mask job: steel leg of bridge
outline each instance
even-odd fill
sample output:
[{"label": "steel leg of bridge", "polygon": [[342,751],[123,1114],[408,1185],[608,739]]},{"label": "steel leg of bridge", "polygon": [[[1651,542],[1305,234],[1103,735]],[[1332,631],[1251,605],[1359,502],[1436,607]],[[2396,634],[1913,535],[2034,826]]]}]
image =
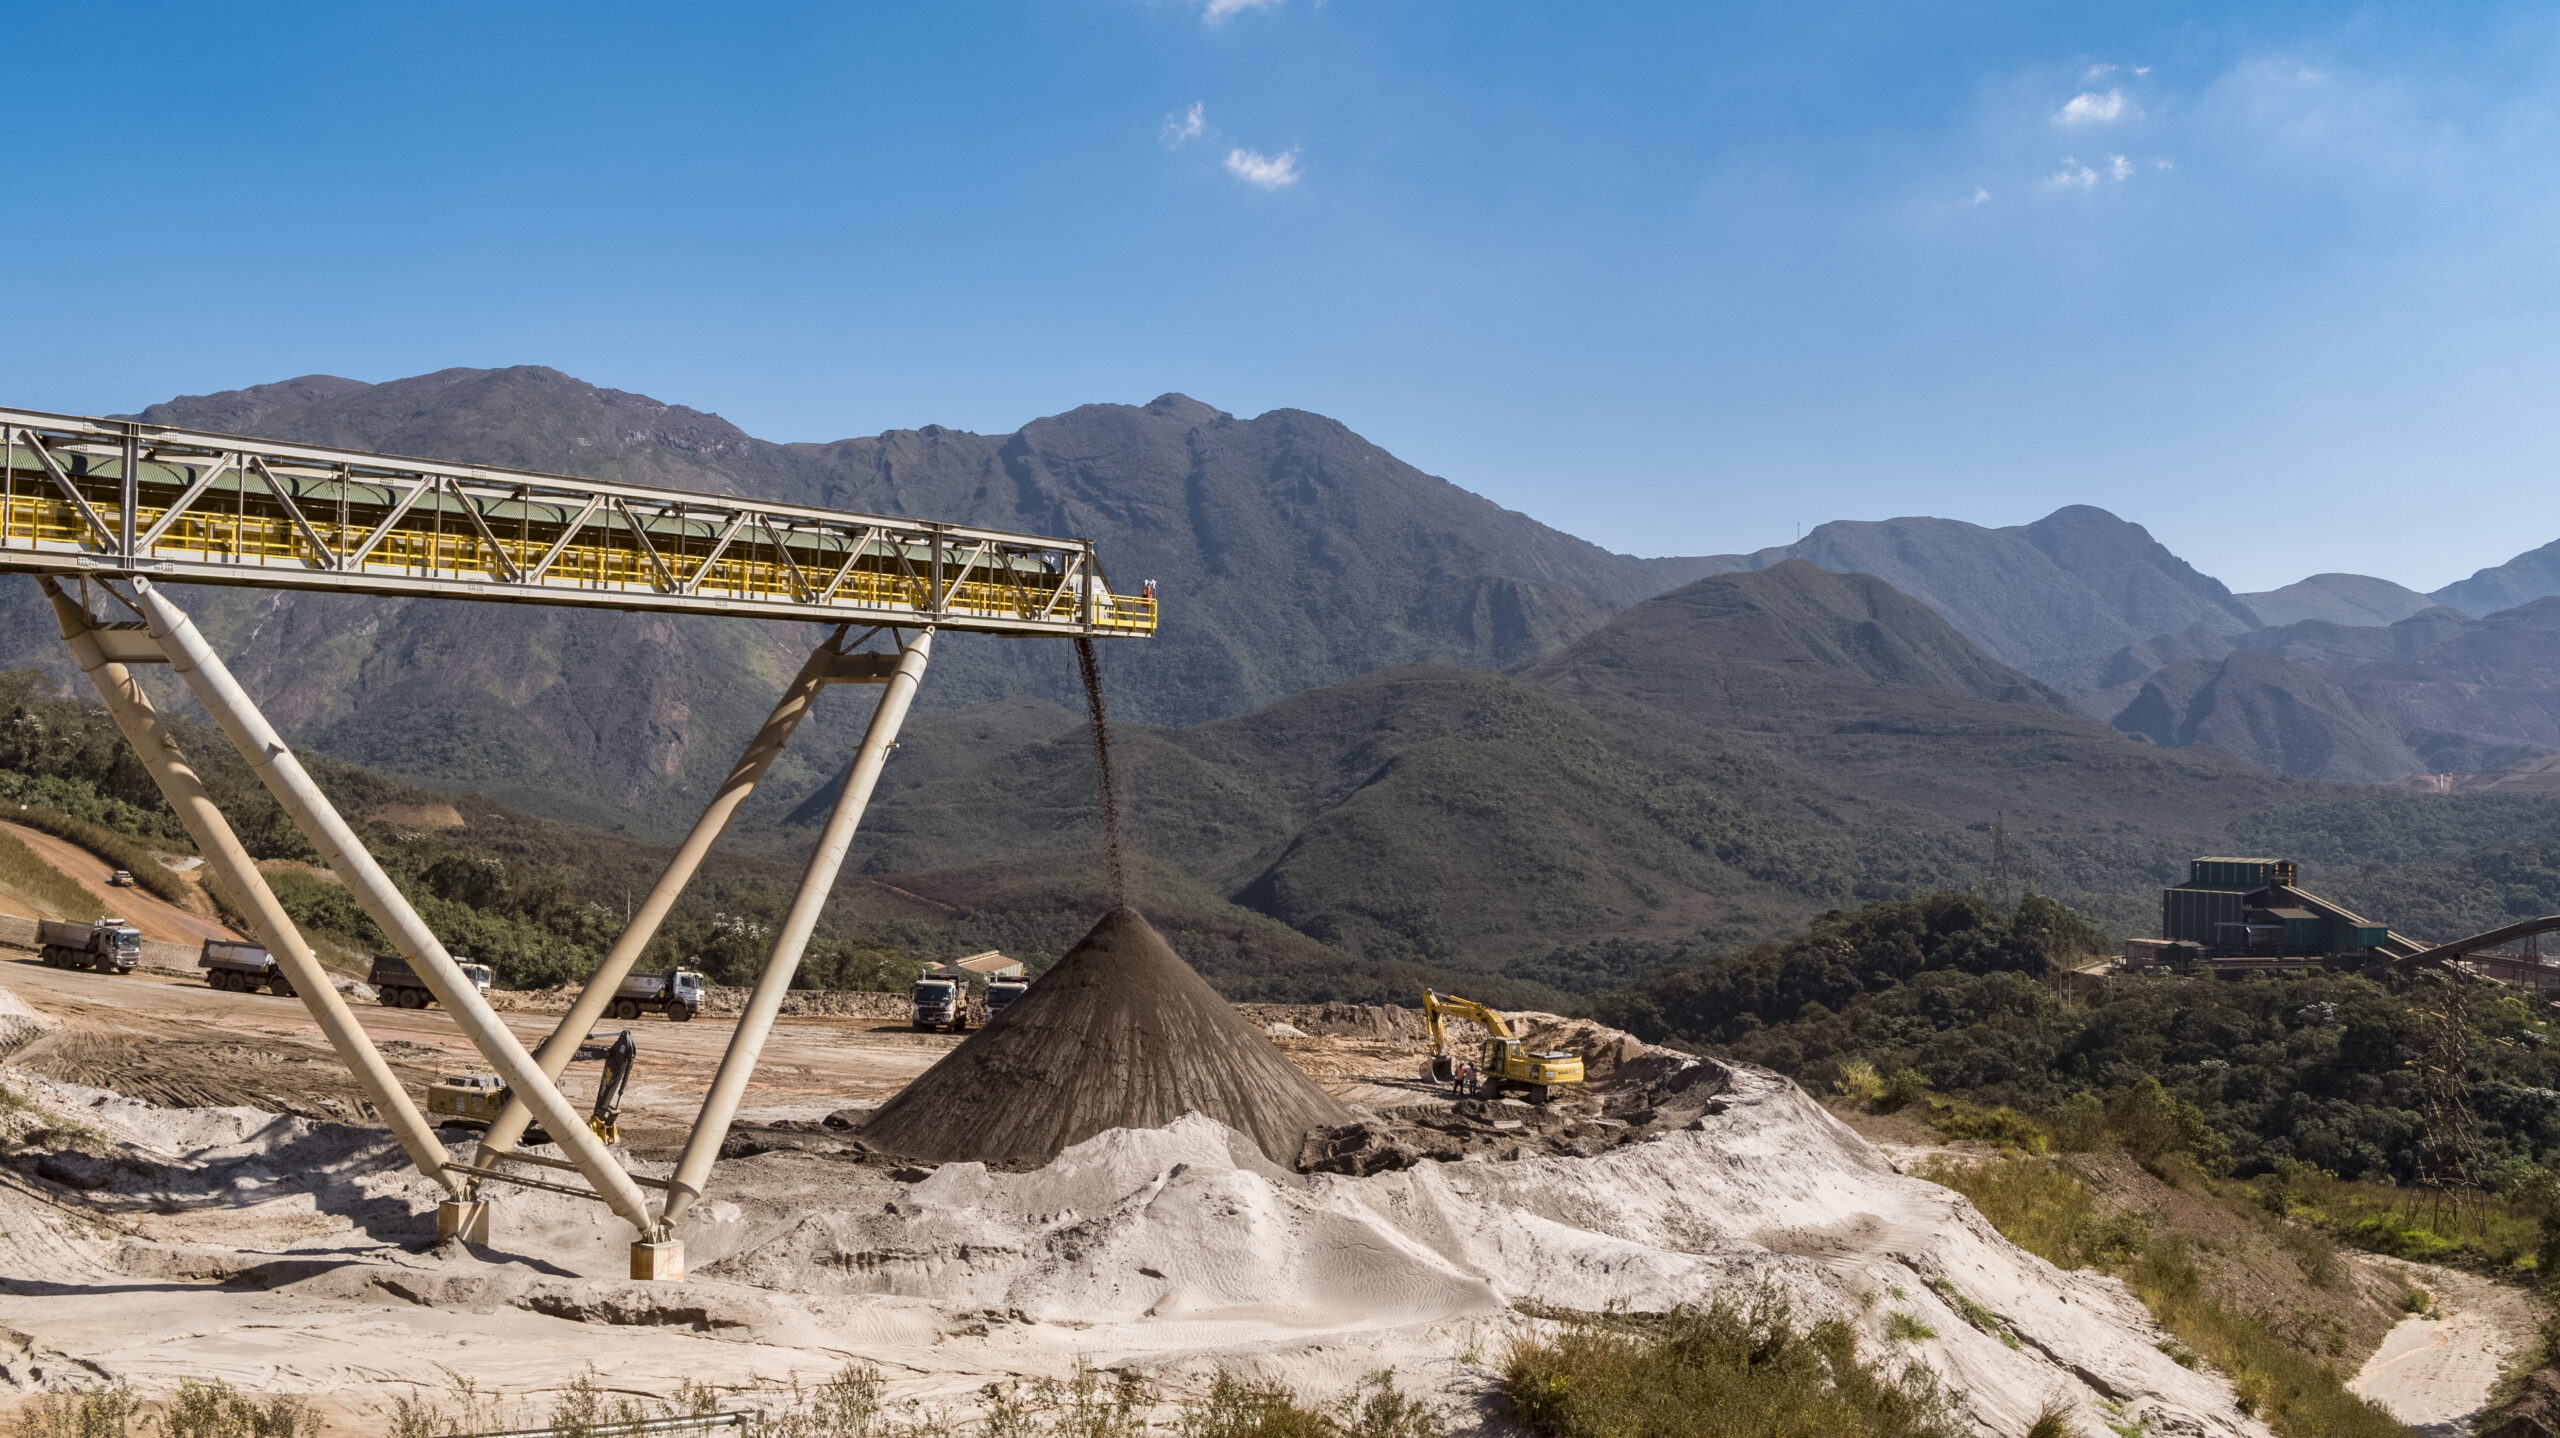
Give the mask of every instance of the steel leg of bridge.
[{"label": "steel leg of bridge", "polygon": [[[535,1056],[544,1073],[556,1082],[583,1038],[613,1000],[617,986],[630,971],[736,811],[768,771],[824,686],[839,679],[847,631],[841,628],[801,667],[617,942],[586,983],[577,1000]],[[478,1146],[483,1162],[512,1149],[529,1121],[530,1110],[511,1094]]]},{"label": "steel leg of bridge", "polygon": [[596,1193],[648,1240],[663,1236],[638,1187],[487,1003],[318,788],[185,614],[149,582],[136,578],[132,583],[151,634],[180,678],[207,710],[302,833],[507,1085],[524,1098]]},{"label": "steel leg of bridge", "polygon": [[282,967],[295,992],[413,1163],[457,1197],[464,1197],[464,1186],[445,1170],[447,1153],[356,1019],[263,878],[126,666],[106,657],[88,612],[49,578],[42,581],[69,649],[211,869],[240,898],[253,934]]},{"label": "steel leg of bridge", "polygon": [[852,838],[914,697],[929,656],[934,631],[928,628],[917,634],[902,650],[802,881],[778,933],[672,1177],[663,1219],[671,1226],[701,1196],[779,1008],[851,844]]}]

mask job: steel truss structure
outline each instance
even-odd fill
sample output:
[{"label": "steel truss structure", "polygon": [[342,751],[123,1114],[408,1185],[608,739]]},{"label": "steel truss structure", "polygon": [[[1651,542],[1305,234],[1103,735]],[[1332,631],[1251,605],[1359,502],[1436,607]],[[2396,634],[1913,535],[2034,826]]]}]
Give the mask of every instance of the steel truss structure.
[{"label": "steel truss structure", "polygon": [[[703,1192],[769,1032],[920,683],[939,628],[1017,635],[1145,635],[1156,627],[1155,598],[1111,595],[1087,541],[1068,541],[15,411],[0,414],[0,570],[33,573],[47,592],[67,646],[193,840],[412,1162],[451,1195],[439,1208],[440,1235],[485,1242],[491,1213],[484,1185],[501,1183],[597,1198],[633,1226],[632,1277],[681,1280],[684,1249],[674,1227]],[[838,621],[794,678],[623,934],[548,1039],[531,1053],[496,1015],[161,584],[172,581]],[[883,693],[671,1176],[633,1175],[573,1110],[557,1079],[742,802],[765,776],[824,686],[876,683]],[[399,1083],[232,831],[130,669],[166,663],[507,1087],[510,1097],[468,1163],[454,1158]],[[516,1144],[537,1119],[566,1157],[524,1153]],[[895,652],[862,650],[885,633]]]},{"label": "steel truss structure", "polygon": [[233,584],[865,624],[902,624],[1017,635],[1146,635],[1157,626],[1154,597],[1112,593],[1087,542],[657,488],[265,441],[128,422],[0,409],[0,569],[68,575],[132,572],[167,582]]}]

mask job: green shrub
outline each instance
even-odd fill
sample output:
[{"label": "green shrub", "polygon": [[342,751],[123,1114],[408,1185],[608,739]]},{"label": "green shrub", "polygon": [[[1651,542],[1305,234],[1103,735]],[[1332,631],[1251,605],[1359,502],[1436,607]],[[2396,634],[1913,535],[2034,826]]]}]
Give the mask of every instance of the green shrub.
[{"label": "green shrub", "polygon": [[274,1395],[262,1400],[254,1399],[218,1378],[206,1382],[183,1377],[159,1421],[164,1438],[317,1438],[321,1431],[320,1417],[307,1401],[295,1395]]},{"label": "green shrub", "polygon": [[[1221,1370],[1206,1401],[1186,1407],[1174,1430],[1184,1438],[1442,1438],[1444,1426],[1424,1404],[1400,1392],[1390,1372],[1373,1373],[1356,1392],[1328,1406],[1311,1405],[1277,1380],[1250,1382]],[[1087,1426],[1055,1429],[1060,1438],[1115,1437]],[[1146,1432],[1142,1421],[1131,1433]]]},{"label": "green shrub", "polygon": [[1929,1083],[1925,1075],[1908,1066],[1896,1070],[1885,1083],[1883,1091],[1871,1105],[1879,1112],[1894,1112],[1926,1097],[1929,1090]]},{"label": "green shrub", "polygon": [[142,1405],[125,1384],[121,1383],[76,1392],[43,1394],[29,1400],[18,1412],[16,1432],[19,1438],[128,1438],[142,1414]]},{"label": "green shrub", "polygon": [[1871,1105],[1881,1099],[1886,1091],[1886,1084],[1873,1064],[1863,1059],[1852,1059],[1841,1064],[1833,1086],[1834,1095]]},{"label": "green shrub", "polygon": [[1578,1319],[1546,1334],[1516,1340],[1505,1362],[1504,1390],[1519,1423],[1542,1438],[1602,1438],[1640,1434],[1653,1438],[1781,1438],[1801,1434],[1841,1438],[1951,1438],[1962,1429],[1947,1399],[1926,1367],[1910,1361],[1884,1365],[1862,1359],[1855,1330],[1837,1318],[1799,1326],[1784,1298],[1765,1289],[1746,1304],[1724,1295],[1709,1306],[1643,1320]]},{"label": "green shrub", "polygon": [[2172,1153],[2188,1156],[2206,1173],[2218,1176],[2230,1174],[2233,1164],[2230,1140],[2214,1126],[2197,1105],[2169,1093],[2155,1076],[2146,1075],[2116,1094],[2106,1106],[2106,1130],[2114,1142],[2146,1167],[2156,1170],[2163,1157]]},{"label": "green shrub", "polygon": [[2094,1092],[2083,1091],[2070,1094],[2060,1107],[2050,1125],[2055,1147],[2062,1152],[2077,1153],[2095,1152],[2106,1146],[2105,1104]]},{"label": "green shrub", "polygon": [[1989,1108],[1959,1100],[1931,1099],[1929,1121],[1933,1129],[1949,1140],[1981,1140],[2030,1154],[2043,1155],[2053,1144],[2047,1128],[2006,1105]]}]

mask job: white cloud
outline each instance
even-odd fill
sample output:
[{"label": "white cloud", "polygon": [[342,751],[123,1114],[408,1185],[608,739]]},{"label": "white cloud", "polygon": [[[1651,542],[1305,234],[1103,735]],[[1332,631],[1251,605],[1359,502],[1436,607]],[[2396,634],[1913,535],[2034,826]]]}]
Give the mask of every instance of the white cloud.
[{"label": "white cloud", "polygon": [[2125,155],[2112,155],[2110,159],[2110,175],[2113,180],[2120,182],[2130,177],[2134,172],[2134,166]]},{"label": "white cloud", "polygon": [[2147,76],[2151,71],[2152,67],[2148,66],[2137,66],[2133,68],[2132,73],[2138,77],[2143,76]]},{"label": "white cloud", "polygon": [[2098,64],[2092,66],[2084,76],[2084,83],[2097,81],[2108,74],[2116,72],[2120,67],[2113,64]]},{"label": "white cloud", "polygon": [[1987,203],[1991,197],[1990,193],[1986,188],[1978,186],[1971,196],[1969,204],[1977,206]]},{"label": "white cloud", "polygon": [[2079,164],[2068,156],[2062,161],[2063,169],[2049,178],[2048,183],[2058,188],[2074,188],[2089,189],[2095,187],[2099,178],[2098,171],[2088,166]]},{"label": "white cloud", "polygon": [[1220,24],[1238,14],[1253,10],[1278,6],[1283,0],[1204,0],[1202,7],[1203,22],[1212,25]]},{"label": "white cloud", "polygon": [[1255,151],[1238,148],[1231,150],[1224,161],[1225,167],[1230,173],[1250,184],[1269,191],[1276,191],[1294,184],[1302,177],[1298,165],[1298,150],[1294,148],[1276,156],[1267,156]]},{"label": "white cloud", "polygon": [[2169,171],[2175,168],[2174,162],[2169,159],[2163,158],[2153,161],[2154,168],[2161,171]]},{"label": "white cloud", "polygon": [[1196,101],[1187,111],[1166,115],[1163,128],[1163,138],[1168,148],[1177,148],[1189,140],[1201,137],[1205,132],[1204,104]]},{"label": "white cloud", "polygon": [[2053,118],[2055,123],[2069,125],[2096,123],[2110,123],[2126,115],[2130,108],[2119,87],[2105,93],[2085,92],[2074,97]]}]

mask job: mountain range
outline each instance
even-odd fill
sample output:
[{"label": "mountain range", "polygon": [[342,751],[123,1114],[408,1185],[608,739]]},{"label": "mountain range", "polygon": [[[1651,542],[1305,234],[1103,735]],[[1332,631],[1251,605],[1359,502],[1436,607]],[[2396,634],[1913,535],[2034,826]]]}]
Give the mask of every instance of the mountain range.
[{"label": "mountain range", "polygon": [[[2266,594],[2235,594],[2120,517],[2081,505],[2008,529],[1926,517],[1823,524],[1792,545],[1748,554],[1655,558],[1613,554],[1420,472],[1323,416],[1282,409],[1244,420],[1184,396],[1074,409],[996,437],[931,426],[824,444],[769,444],[707,414],[531,368],[450,371],[377,385],[318,376],[151,406],[150,422],[1091,537],[1121,589],[1152,578],[1167,603],[1159,637],[1104,646],[1141,880],[1172,933],[1222,984],[1272,995],[1398,991],[1427,969],[1530,1001],[1623,978],[1651,944],[1753,940],[1825,907],[1938,886],[2039,884],[2129,932],[2197,846],[2285,844],[2345,865],[2383,862],[2388,827],[2470,844],[2510,835],[2560,743],[2560,546],[2545,547],[2427,596],[2369,577],[2326,573]],[[187,600],[290,738],[333,758],[638,839],[661,840],[688,822],[818,631],[816,627],[212,589]],[[863,829],[844,903],[876,923],[1026,934],[1099,898],[1092,760],[1062,646],[966,636],[938,651],[923,703]],[[740,850],[779,858],[803,846],[862,719],[860,697],[832,691],[738,827]],[[33,586],[0,586],[0,661],[67,673]],[[2385,791],[2380,781],[2495,796]]]}]

